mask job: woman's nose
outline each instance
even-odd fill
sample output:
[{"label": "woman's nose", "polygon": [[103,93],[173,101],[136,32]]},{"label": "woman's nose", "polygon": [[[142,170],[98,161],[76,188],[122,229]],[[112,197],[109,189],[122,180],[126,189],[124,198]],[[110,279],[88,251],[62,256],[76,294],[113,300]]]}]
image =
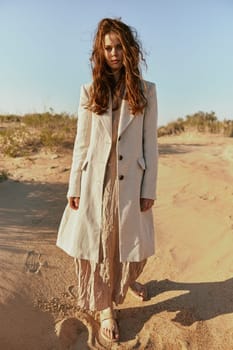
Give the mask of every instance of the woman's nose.
[{"label": "woman's nose", "polygon": [[111,56],[116,56],[117,55],[117,51],[116,48],[113,47],[112,50],[111,54],[113,55]]}]

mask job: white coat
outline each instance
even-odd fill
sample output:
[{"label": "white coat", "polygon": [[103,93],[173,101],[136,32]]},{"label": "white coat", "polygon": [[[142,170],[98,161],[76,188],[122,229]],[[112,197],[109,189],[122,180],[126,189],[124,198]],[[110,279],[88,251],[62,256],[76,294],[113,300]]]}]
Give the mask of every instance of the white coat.
[{"label": "white coat", "polygon": [[[119,219],[119,245],[120,261],[140,261],[154,254],[155,247],[154,242],[154,229],[152,209],[142,212],[140,208],[140,198],[156,199],[156,186],[158,155],[157,140],[157,104],[155,84],[145,81],[145,94],[147,98],[148,104],[143,113],[135,116],[130,113],[128,102],[123,99],[121,106],[118,131],[117,152],[118,203]],[[78,113],[78,125],[73,154],[68,193],[67,197],[80,197],[79,209],[75,211],[67,205],[62,218],[58,234],[57,245],[73,257],[90,260],[95,262],[99,262],[99,251],[102,221],[102,200],[105,172],[111,148],[112,138],[112,102],[110,97],[108,111],[102,115],[97,115],[89,111],[85,107],[89,98],[90,85],[84,85],[81,89],[80,101]]]}]

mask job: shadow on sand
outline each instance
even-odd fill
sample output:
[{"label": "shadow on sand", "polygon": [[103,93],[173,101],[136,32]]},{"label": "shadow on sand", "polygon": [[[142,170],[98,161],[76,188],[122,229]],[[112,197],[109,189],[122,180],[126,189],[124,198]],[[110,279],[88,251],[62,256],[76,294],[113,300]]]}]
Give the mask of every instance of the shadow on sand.
[{"label": "shadow on sand", "polygon": [[166,155],[177,154],[177,155],[191,152],[197,148],[202,147],[207,145],[205,144],[178,144],[175,143],[171,144],[167,143],[165,144],[159,144],[159,154],[162,155]]},{"label": "shadow on sand", "polygon": [[54,331],[54,321],[52,316],[48,312],[46,313],[34,308],[31,302],[27,296],[14,295],[13,298],[4,304],[0,304],[1,323],[0,332],[0,341],[1,349],[7,349],[11,350],[22,349],[31,349],[35,350],[48,349],[59,349],[59,342]]},{"label": "shadow on sand", "polygon": [[[18,183],[10,180],[0,184],[0,219],[1,223],[0,234],[0,252],[13,252],[24,253],[25,245],[23,244],[29,240],[48,242],[54,244],[56,237],[56,231],[64,208],[66,204],[66,194],[67,186],[62,184],[36,183]],[[147,283],[150,297],[152,298],[164,292],[175,291],[184,291],[184,294],[173,297],[168,296],[167,300],[158,302],[152,305],[125,309],[120,311],[120,323],[130,322],[130,332],[122,331],[122,341],[127,341],[135,338],[145,324],[152,316],[165,311],[170,312],[177,312],[173,321],[183,326],[189,326],[198,321],[205,321],[226,314],[233,313],[233,278],[224,281],[214,282],[186,283],[175,282],[170,280],[154,281]],[[46,321],[50,326],[52,323],[52,318]],[[30,314],[31,304],[26,309]],[[14,321],[14,328],[20,328]],[[164,152],[168,152],[169,149],[164,148]]]},{"label": "shadow on sand", "polygon": [[125,320],[130,319],[131,329],[131,336],[123,333],[124,341],[126,341],[135,338],[149,318],[164,311],[171,312],[178,312],[172,321],[176,322],[183,326],[189,326],[198,321],[206,321],[221,315],[233,313],[233,278],[224,281],[216,282],[184,283],[176,282],[168,280],[156,281],[147,282],[150,298],[154,297],[164,292],[173,291],[187,291],[187,293],[180,295],[152,305],[141,307],[124,309],[120,311],[120,319]]},{"label": "shadow on sand", "polygon": [[63,184],[58,184],[31,182],[18,182],[9,180],[0,184],[0,220],[1,224],[0,231],[0,249],[9,250],[16,250],[23,241],[32,241],[36,242],[41,240],[50,242],[51,239],[55,240],[55,233],[58,227],[66,202],[66,194],[67,186]]}]

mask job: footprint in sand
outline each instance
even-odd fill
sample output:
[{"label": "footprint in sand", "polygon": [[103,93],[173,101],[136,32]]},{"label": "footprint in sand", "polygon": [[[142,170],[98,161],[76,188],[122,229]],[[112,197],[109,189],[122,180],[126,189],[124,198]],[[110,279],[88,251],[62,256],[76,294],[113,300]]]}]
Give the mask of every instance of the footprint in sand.
[{"label": "footprint in sand", "polygon": [[181,347],[180,350],[187,350],[191,349],[190,346],[189,342],[184,340],[178,339],[178,343]]},{"label": "footprint in sand", "polygon": [[67,292],[66,290],[63,294],[63,297],[70,299],[76,300],[77,298],[77,292],[78,286],[72,285],[71,285],[67,287]]},{"label": "footprint in sand", "polygon": [[57,335],[61,344],[63,350],[64,349],[75,349],[79,348],[85,350],[83,349],[88,349],[87,344],[88,338],[88,334],[87,329],[83,323],[77,319],[75,318],[67,318],[57,323],[55,329]]},{"label": "footprint in sand", "polygon": [[55,326],[55,332],[59,340],[62,349],[77,350],[77,349],[84,350],[88,350],[92,349],[94,350],[103,349],[103,348],[96,337],[97,330],[97,326],[96,322],[93,318],[88,315],[80,315],[76,317],[69,317],[57,322]]},{"label": "footprint in sand", "polygon": [[41,255],[39,252],[33,251],[29,251],[27,254],[25,264],[25,268],[26,272],[28,272],[38,274],[40,271],[41,267],[46,265],[48,263],[44,262],[44,264],[41,260]]},{"label": "footprint in sand", "polygon": [[210,192],[206,192],[202,194],[199,194],[199,198],[203,200],[213,201],[216,200],[216,196],[212,194],[208,193]]}]

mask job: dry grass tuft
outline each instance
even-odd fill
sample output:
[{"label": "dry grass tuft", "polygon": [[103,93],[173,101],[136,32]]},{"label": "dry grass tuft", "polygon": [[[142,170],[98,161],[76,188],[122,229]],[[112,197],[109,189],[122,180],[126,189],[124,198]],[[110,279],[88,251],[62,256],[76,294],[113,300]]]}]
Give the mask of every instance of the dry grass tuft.
[{"label": "dry grass tuft", "polygon": [[3,154],[12,157],[17,157],[26,156],[39,151],[43,148],[46,148],[53,151],[65,151],[65,149],[72,149],[76,130],[77,119],[64,113],[65,114],[53,114],[49,112],[38,114],[27,114],[21,117],[13,116],[15,115],[5,116],[0,116],[0,145]]},{"label": "dry grass tuft", "polygon": [[[10,115],[0,115],[0,149],[4,155],[12,157],[20,157],[29,155],[38,152],[44,148],[53,151],[65,152],[67,149],[72,150],[76,131],[76,127],[77,119],[65,113],[58,114],[51,111],[43,113],[25,114],[24,116]],[[200,132],[206,132],[220,134],[229,137],[233,137],[233,121],[229,120],[219,121],[214,112],[207,113],[200,111],[192,115],[188,115],[184,118],[179,118],[175,121],[167,124],[158,128],[158,136],[177,135],[186,131],[193,130]]]},{"label": "dry grass tuft", "polygon": [[228,137],[233,137],[233,121],[229,120],[219,121],[216,116],[214,112],[205,113],[205,112],[200,111],[192,115],[187,115],[184,119],[180,118],[173,122],[169,123],[165,126],[161,126],[158,130],[158,135],[159,137],[167,135],[176,135],[183,132],[191,130],[195,130],[199,132],[205,133],[205,132],[217,134],[222,134]]}]

